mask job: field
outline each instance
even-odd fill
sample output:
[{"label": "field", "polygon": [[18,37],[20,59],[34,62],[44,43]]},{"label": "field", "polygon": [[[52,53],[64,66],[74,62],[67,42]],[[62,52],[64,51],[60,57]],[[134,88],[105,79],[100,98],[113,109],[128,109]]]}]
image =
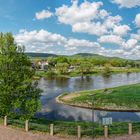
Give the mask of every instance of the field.
[{"label": "field", "polygon": [[90,91],[83,91],[75,93],[69,94],[64,94],[58,98],[58,101],[66,104],[83,107],[90,108],[94,107],[96,109],[110,110],[123,111],[140,111],[140,84],[132,84],[134,85],[130,85],[118,87],[106,89]]}]

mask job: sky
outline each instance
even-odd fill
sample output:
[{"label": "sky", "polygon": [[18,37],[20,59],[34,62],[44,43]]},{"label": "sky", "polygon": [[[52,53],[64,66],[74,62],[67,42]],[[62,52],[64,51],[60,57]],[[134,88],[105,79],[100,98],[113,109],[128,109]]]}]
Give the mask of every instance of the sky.
[{"label": "sky", "polygon": [[108,56],[115,56],[124,58],[135,59],[140,59],[140,0],[0,0],[0,32],[6,33],[7,32],[11,32],[15,38],[15,42],[19,45],[24,45],[26,49],[26,52],[51,53],[55,54],[70,55],[78,53],[91,53],[103,55]]}]

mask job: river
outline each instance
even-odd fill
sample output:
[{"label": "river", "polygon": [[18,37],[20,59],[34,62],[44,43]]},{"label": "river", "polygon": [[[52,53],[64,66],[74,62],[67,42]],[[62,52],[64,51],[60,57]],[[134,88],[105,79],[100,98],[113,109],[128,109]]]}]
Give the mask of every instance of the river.
[{"label": "river", "polygon": [[[39,80],[39,86],[43,91],[41,98],[42,106],[42,108],[40,112],[36,113],[36,116],[52,120],[76,121],[91,121],[92,119],[92,111],[91,109],[87,109],[75,107],[70,106],[57,103],[55,100],[56,97],[63,93],[69,93],[75,91],[87,90],[98,89],[113,87],[118,86],[131,84],[136,83],[140,83],[140,73],[122,73],[120,74],[113,74],[109,77],[105,77],[101,75],[91,76],[87,76],[83,78],[81,77],[62,78],[46,79],[46,80],[43,78]],[[135,121],[140,121],[140,113],[136,112],[122,112],[104,111],[96,110],[94,114],[95,120],[96,121],[101,121],[103,117],[112,117],[112,118],[114,122]]]}]

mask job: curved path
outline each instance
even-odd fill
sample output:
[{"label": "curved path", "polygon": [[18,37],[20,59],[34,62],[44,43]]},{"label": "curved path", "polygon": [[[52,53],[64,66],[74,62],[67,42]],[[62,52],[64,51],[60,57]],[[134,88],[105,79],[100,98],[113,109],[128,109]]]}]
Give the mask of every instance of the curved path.
[{"label": "curved path", "polygon": [[[44,134],[35,133],[27,132],[29,133],[16,129],[15,129],[8,127],[0,126],[0,140],[77,140],[77,138],[65,138],[55,137],[54,135],[54,137]],[[140,140],[140,134],[136,134],[138,135],[127,136],[119,137],[115,137],[107,139],[102,138],[98,139],[95,140]],[[93,139],[83,138],[80,140],[91,140]]]}]

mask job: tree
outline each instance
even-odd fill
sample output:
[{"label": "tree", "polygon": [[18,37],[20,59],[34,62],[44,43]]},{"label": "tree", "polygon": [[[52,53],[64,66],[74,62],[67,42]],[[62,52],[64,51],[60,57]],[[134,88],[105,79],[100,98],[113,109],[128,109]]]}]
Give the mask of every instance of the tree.
[{"label": "tree", "polygon": [[111,65],[109,64],[105,64],[103,71],[104,76],[110,76],[111,72]]},{"label": "tree", "polygon": [[10,33],[2,34],[1,32],[0,37],[0,87],[0,113],[3,115],[7,115],[7,116],[12,114],[20,116],[20,118],[27,119],[28,119],[35,114],[34,113],[38,110],[40,102],[39,100],[40,96],[40,89],[37,88],[37,84],[34,80],[33,82],[32,79],[35,73],[35,70],[31,67],[32,65],[30,61],[26,55],[24,53],[24,47],[21,47],[14,43],[14,39]]},{"label": "tree", "polygon": [[56,69],[60,74],[64,74],[68,73],[69,65],[70,64],[64,63],[57,63],[56,68]]},{"label": "tree", "polygon": [[93,65],[89,62],[84,61],[82,62],[81,63],[77,68],[77,69],[82,76],[85,74],[88,74],[92,72]]}]

